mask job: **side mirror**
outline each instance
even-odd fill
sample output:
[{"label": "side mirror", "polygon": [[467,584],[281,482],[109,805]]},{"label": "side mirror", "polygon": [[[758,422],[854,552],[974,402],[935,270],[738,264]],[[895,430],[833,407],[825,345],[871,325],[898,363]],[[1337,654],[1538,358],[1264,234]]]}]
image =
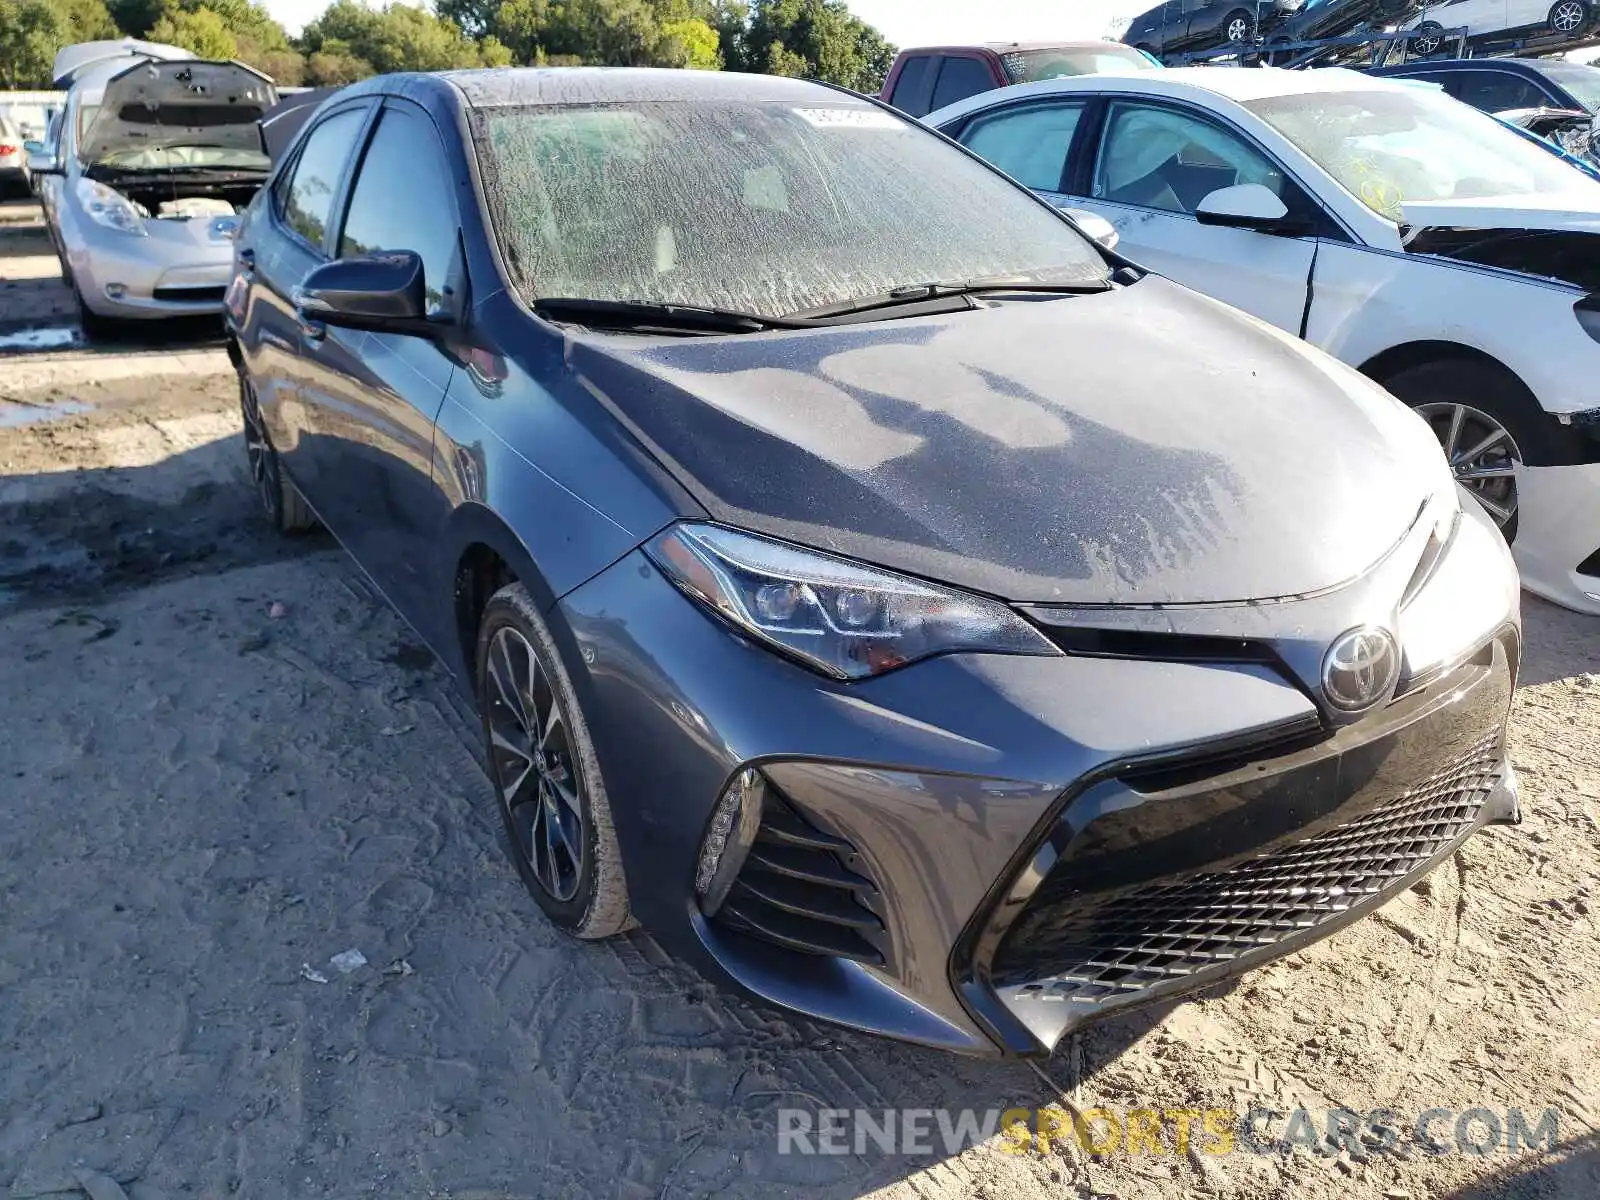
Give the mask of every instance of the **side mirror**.
[{"label": "side mirror", "polygon": [[1205,196],[1196,208],[1195,215],[1200,224],[1247,229],[1267,233],[1290,233],[1287,207],[1279,196],[1262,184],[1242,184],[1219,189]]},{"label": "side mirror", "polygon": [[1120,239],[1119,233],[1110,221],[1096,213],[1082,208],[1068,207],[1060,210],[1074,222],[1082,233],[1108,251],[1116,249]]},{"label": "side mirror", "polygon": [[43,142],[32,139],[28,139],[24,141],[23,148],[28,155],[41,154],[46,150]]},{"label": "side mirror", "polygon": [[63,173],[63,167],[58,154],[39,143],[29,142],[24,144],[27,151],[27,168],[32,175],[57,175]]},{"label": "side mirror", "polygon": [[313,270],[294,293],[294,303],[304,318],[337,326],[380,332],[429,334],[437,327],[427,319],[427,304],[423,265],[419,256],[410,250],[381,252],[331,261]]}]

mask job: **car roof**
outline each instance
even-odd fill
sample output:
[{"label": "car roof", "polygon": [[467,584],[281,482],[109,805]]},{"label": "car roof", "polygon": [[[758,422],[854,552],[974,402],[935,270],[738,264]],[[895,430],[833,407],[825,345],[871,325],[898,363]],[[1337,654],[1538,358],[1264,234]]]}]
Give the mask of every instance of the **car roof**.
[{"label": "car roof", "polygon": [[1346,92],[1407,90],[1406,85],[1342,68],[1299,70],[1268,68],[1183,67],[1131,74],[1097,74],[1045,80],[977,94],[923,118],[925,122],[938,125],[969,112],[1012,98],[1086,92],[1127,91],[1178,99],[1203,100],[1215,95],[1241,103],[1281,96]]},{"label": "car roof", "polygon": [[1019,41],[994,41],[979,43],[944,44],[907,47],[900,50],[898,57],[949,52],[968,52],[985,50],[1000,54],[1014,52],[1060,50],[1099,50],[1111,48],[1133,50],[1119,42],[1100,39],[1096,40]]},{"label": "car roof", "polygon": [[1540,72],[1548,65],[1543,60],[1512,57],[1503,57],[1468,59],[1430,59],[1370,69],[1371,74],[1381,76],[1399,75],[1411,72],[1446,72],[1454,70],[1477,70],[1497,68]]},{"label": "car roof", "polygon": [[454,86],[469,108],[653,101],[837,102],[844,100],[866,103],[853,94],[818,83],[775,76],[708,71],[635,68],[576,67],[563,68],[483,69],[443,72],[436,76]]}]

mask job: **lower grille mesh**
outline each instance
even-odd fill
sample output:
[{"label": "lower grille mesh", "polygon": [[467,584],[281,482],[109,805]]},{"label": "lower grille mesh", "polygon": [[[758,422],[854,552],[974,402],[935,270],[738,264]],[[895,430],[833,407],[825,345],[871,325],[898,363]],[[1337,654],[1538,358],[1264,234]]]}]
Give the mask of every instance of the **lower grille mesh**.
[{"label": "lower grille mesh", "polygon": [[1421,784],[1350,823],[1224,871],[1202,874],[1125,894],[1086,911],[1067,899],[1050,899],[1051,881],[1047,879],[999,947],[991,970],[997,983],[1029,982],[1021,994],[1049,993],[1049,998],[1093,1005],[1268,948],[1286,936],[1313,928],[1376,895],[1438,854],[1472,828],[1497,778],[1500,759],[1497,738],[1491,737]]}]

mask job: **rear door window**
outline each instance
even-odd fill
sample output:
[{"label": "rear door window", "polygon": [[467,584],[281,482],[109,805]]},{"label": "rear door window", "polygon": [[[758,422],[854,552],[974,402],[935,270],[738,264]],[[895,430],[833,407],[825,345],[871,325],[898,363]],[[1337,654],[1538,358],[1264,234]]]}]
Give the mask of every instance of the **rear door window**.
[{"label": "rear door window", "polygon": [[1085,105],[1081,102],[1013,108],[977,118],[964,130],[961,140],[965,146],[1025,186],[1041,191],[1059,191],[1069,151]]},{"label": "rear door window", "polygon": [[335,196],[345,165],[352,156],[367,114],[366,109],[349,109],[326,118],[309,133],[294,167],[282,200],[281,218],[290,229],[314,248],[322,249]]},{"label": "rear door window", "polygon": [[912,115],[920,116],[926,112],[927,108],[918,108],[924,93],[931,57],[926,55],[908,58],[902,65],[889,100],[891,105]]},{"label": "rear door window", "polygon": [[997,86],[988,65],[980,59],[969,57],[945,57],[942,62],[930,105],[931,112],[972,95],[991,90]]}]

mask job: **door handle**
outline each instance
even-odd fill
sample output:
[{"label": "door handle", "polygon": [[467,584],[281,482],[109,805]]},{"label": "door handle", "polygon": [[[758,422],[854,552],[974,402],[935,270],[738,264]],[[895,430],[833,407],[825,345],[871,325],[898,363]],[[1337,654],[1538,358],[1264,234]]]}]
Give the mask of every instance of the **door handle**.
[{"label": "door handle", "polygon": [[237,250],[236,256],[239,267],[243,273],[248,274],[252,273],[256,264],[256,252],[251,248],[245,247]]},{"label": "door handle", "polygon": [[299,327],[302,339],[308,343],[320,343],[326,336],[327,328],[324,323],[307,317],[304,313],[299,313],[298,317]]}]

